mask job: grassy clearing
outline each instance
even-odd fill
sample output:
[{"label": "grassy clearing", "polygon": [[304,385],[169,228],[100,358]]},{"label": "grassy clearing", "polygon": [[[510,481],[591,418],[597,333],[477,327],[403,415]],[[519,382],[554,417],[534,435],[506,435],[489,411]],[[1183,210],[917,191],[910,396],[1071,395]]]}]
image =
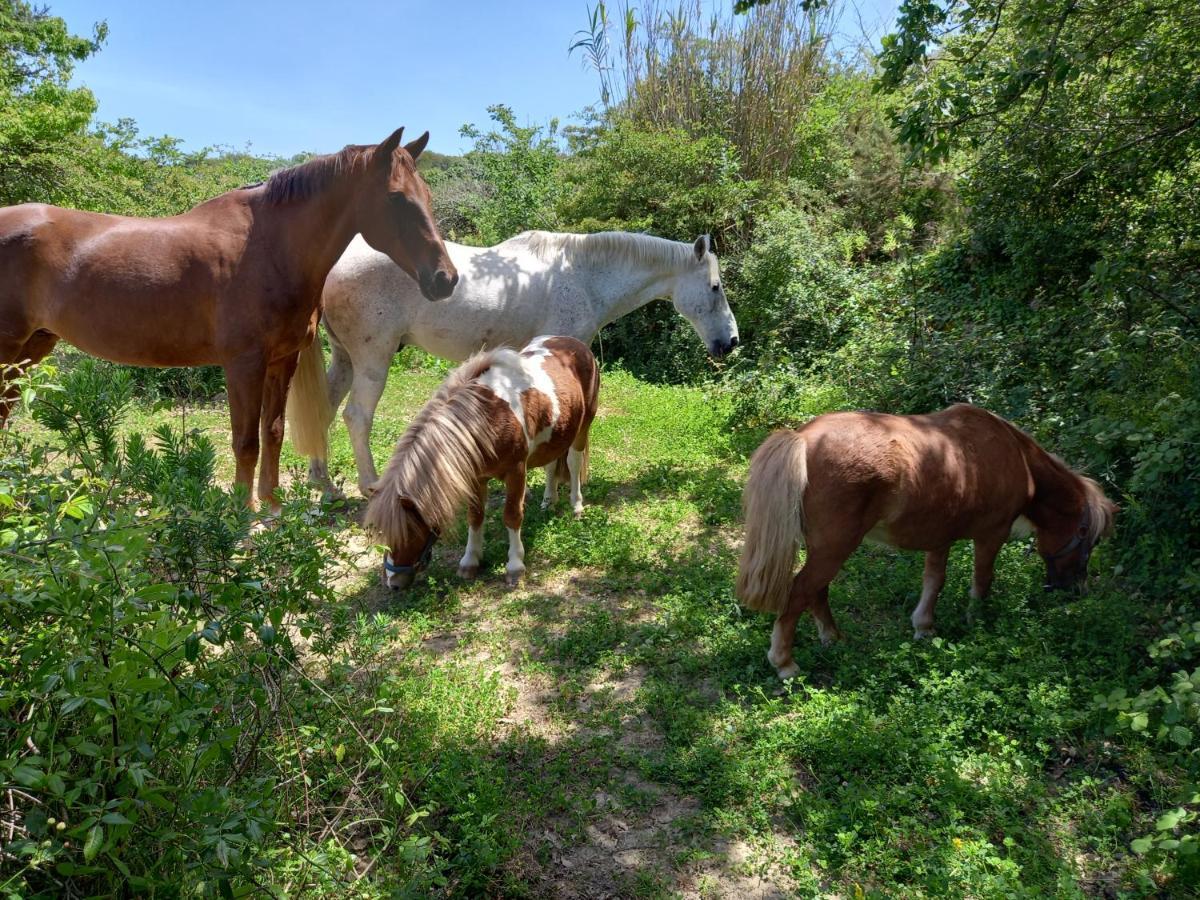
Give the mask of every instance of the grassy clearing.
[{"label": "grassy clearing", "polygon": [[[1014,544],[1004,550],[984,626],[964,625],[971,556],[965,547],[953,554],[934,641],[913,643],[907,617],[920,589],[921,557],[871,548],[858,551],[831,590],[831,605],[847,640],[821,649],[809,622],[802,623],[795,656],[804,676],[782,687],[765,660],[770,620],[737,607],[731,591],[740,538],[739,503],[747,456],[763,435],[730,432],[726,405],[699,389],[649,386],[620,371],[605,374],[583,520],[530,503],[525,528],[529,581],[517,592],[504,588],[505,545],[495,484],[480,580],[462,585],[454,573],[466,534],[462,524],[439,544],[429,575],[408,595],[380,589],[377,562],[353,524],[362,502],[350,501],[340,520],[362,566],[345,576],[343,615],[353,617],[352,638],[315,677],[272,750],[282,771],[306,784],[305,801],[269,864],[270,882],[319,895],[354,882],[354,895],[499,894],[522,896],[738,896],[773,890],[789,895],[996,896],[1155,893],[1156,883],[1127,850],[1130,839],[1146,830],[1168,785],[1150,757],[1109,742],[1092,697],[1133,680],[1154,623],[1111,582],[1072,604],[1041,595],[1039,565]],[[381,404],[373,442],[378,463],[441,377],[437,367],[396,368]],[[353,485],[352,460],[344,428],[334,432],[331,469]],[[221,408],[189,410],[189,422],[216,433],[228,427]],[[130,425],[143,430],[177,411],[144,409]]]}]

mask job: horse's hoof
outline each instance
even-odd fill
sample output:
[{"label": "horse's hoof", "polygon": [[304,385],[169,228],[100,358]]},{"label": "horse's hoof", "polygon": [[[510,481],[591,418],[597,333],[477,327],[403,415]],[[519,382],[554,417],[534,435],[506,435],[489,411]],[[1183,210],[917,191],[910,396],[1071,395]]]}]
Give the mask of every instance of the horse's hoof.
[{"label": "horse's hoof", "polygon": [[509,588],[517,588],[521,583],[525,573],[524,569],[520,570],[506,572],[506,583]]},{"label": "horse's hoof", "polygon": [[377,484],[372,484],[368,485],[359,485],[360,492],[365,499],[370,499],[377,493],[378,489]]},{"label": "horse's hoof", "polygon": [[479,569],[479,565],[467,565],[465,566],[460,566],[458,570],[459,577],[468,581],[476,579],[478,575]]},{"label": "horse's hoof", "polygon": [[776,670],[779,678],[783,681],[787,681],[796,677],[801,673],[798,666],[794,661]]},{"label": "horse's hoof", "polygon": [[581,505],[573,509],[573,517],[578,520],[582,518],[584,511],[584,507]]},{"label": "horse's hoof", "polygon": [[548,500],[543,500],[541,503],[540,508],[542,511],[546,511],[550,509],[552,505],[552,502]]},{"label": "horse's hoof", "polygon": [[915,628],[913,639],[916,640],[920,640],[934,637],[935,631],[931,626],[930,628]]}]

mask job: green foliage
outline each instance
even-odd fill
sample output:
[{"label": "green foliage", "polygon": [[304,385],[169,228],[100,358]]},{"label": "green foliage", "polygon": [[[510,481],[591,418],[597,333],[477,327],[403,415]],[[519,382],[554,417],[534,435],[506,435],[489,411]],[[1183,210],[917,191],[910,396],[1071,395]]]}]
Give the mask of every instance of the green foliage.
[{"label": "green foliage", "polygon": [[91,145],[81,139],[95,109],[95,99],[87,88],[72,88],[69,83],[73,65],[97,52],[107,33],[101,24],[90,39],[70,35],[65,22],[22,0],[4,0],[0,5],[0,205],[8,205],[33,197],[61,197],[61,182],[79,177]]},{"label": "green foliage", "polygon": [[1177,865],[1180,879],[1193,878],[1200,870],[1197,854],[1200,848],[1200,668],[1187,669],[1200,659],[1200,622],[1182,622],[1149,648],[1149,655],[1154,662],[1151,671],[1152,686],[1131,697],[1123,687],[1095,698],[1097,708],[1116,713],[1114,730],[1131,732],[1173,760],[1190,781],[1179,790],[1176,800],[1179,804],[1156,818],[1154,831],[1131,841],[1131,848],[1137,853],[1163,858]]},{"label": "green foliage", "polygon": [[[450,220],[452,235],[485,245],[495,244],[525,230],[555,228],[555,207],[561,188],[558,171],[560,165],[557,142],[557,120],[545,127],[519,125],[510,107],[499,104],[489,107],[488,111],[495,127],[485,132],[472,125],[463,126],[461,134],[474,140],[475,146],[458,165],[450,166],[430,179],[432,188],[452,187],[452,213],[456,218]],[[448,222],[443,201],[441,220]],[[455,224],[468,232],[458,236]]]},{"label": "green foliage", "polygon": [[578,148],[564,174],[567,190],[562,202],[562,218],[584,231],[617,230],[646,231],[676,240],[689,240],[700,234],[711,233],[716,238],[744,226],[756,196],[757,184],[741,177],[740,161],[732,145],[717,136],[694,138],[679,130],[652,131],[621,123],[603,130]]},{"label": "green foliage", "polygon": [[338,633],[313,617],[316,603],[331,599],[324,571],[334,553],[328,530],[302,520],[303,505],[289,504],[278,529],[253,536],[245,503],[212,484],[216,452],[206,436],[160,427],[151,441],[119,432],[134,392],[128,372],[85,360],[54,386],[41,368],[23,390],[51,438],[47,443],[10,429],[0,436],[0,597],[0,791],[14,804],[6,814],[5,889],[36,895],[170,891],[186,880],[227,891],[252,883],[264,841],[286,811],[274,772],[259,765],[259,755],[276,725],[294,655],[291,634]]}]

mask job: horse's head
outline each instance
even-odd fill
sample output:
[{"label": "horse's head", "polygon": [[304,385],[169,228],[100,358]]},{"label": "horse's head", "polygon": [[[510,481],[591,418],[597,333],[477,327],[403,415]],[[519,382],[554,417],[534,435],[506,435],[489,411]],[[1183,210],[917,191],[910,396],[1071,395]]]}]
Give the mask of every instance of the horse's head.
[{"label": "horse's head", "polygon": [[1117,508],[1116,504],[1106,498],[1097,484],[1090,479],[1081,479],[1085,489],[1080,507],[1075,513],[1056,518],[1037,529],[1037,548],[1046,565],[1046,580],[1043,588],[1048,591],[1074,589],[1082,593],[1085,589],[1088,564],[1092,550],[1102,537],[1110,533]]},{"label": "horse's head", "polygon": [[371,247],[387,255],[419,284],[422,293],[428,300],[439,300],[450,296],[458,280],[458,274],[443,243],[432,212],[432,197],[427,185],[414,164],[428,142],[429,132],[401,147],[402,127],[370,151],[366,184],[360,200],[358,230]]},{"label": "horse's head", "polygon": [[398,501],[402,513],[394,518],[401,526],[397,533],[387,537],[389,548],[384,557],[383,585],[394,590],[409,589],[416,578],[429,564],[434,546],[439,536],[439,531],[427,524],[411,500],[402,496]]},{"label": "horse's head", "polygon": [[671,292],[672,303],[678,312],[689,320],[712,356],[720,358],[732,351],[739,343],[737,323],[730,309],[723,289],[718,262],[708,235],[700,235],[693,245],[693,254],[688,264],[676,276]]}]

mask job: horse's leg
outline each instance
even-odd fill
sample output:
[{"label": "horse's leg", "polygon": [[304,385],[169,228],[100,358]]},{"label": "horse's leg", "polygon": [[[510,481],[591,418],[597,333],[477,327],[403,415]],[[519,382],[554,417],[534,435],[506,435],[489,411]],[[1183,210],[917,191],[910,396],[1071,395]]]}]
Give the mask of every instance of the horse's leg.
[{"label": "horse's leg", "polygon": [[298,354],[293,354],[282,361],[277,362],[268,367],[263,387],[262,413],[260,422],[262,454],[259,470],[258,496],[274,516],[282,509],[276,493],[279,483],[279,461],[284,434],[286,398],[289,385],[297,364]]},{"label": "horse's leg", "polygon": [[581,474],[585,450],[576,450],[574,446],[568,450],[567,463],[570,476],[570,500],[573,513],[576,518],[582,516],[584,508],[581,487]]},{"label": "horse's leg", "polygon": [[19,397],[19,392],[15,385],[5,386],[5,382],[21,376],[33,365],[39,362],[47,356],[59,340],[58,336],[46,331],[37,331],[26,339],[5,342],[0,345],[0,428],[5,424],[16,401]]},{"label": "horse's leg", "polygon": [[505,478],[506,495],[503,517],[509,539],[509,553],[506,568],[506,580],[509,586],[517,586],[525,573],[524,552],[520,531],[523,519],[526,485],[526,465],[522,460]]},{"label": "horse's leg", "polygon": [[360,493],[368,497],[373,493],[378,477],[370,446],[370,437],[375,411],[386,384],[390,352],[380,358],[365,360],[360,359],[354,369],[350,398],[343,412],[343,419],[349,431],[355,457]]},{"label": "horse's leg", "polygon": [[824,646],[828,646],[843,638],[833,618],[828,601],[829,589],[827,585],[816,592],[808,608],[816,624],[819,639]]},{"label": "horse's leg", "polygon": [[232,446],[236,463],[235,486],[243,486],[247,492],[247,504],[254,506],[252,490],[255,467],[258,459],[259,445],[259,423],[263,402],[263,392],[266,367],[259,356],[242,357],[224,366],[229,402],[232,436]]},{"label": "horse's leg", "polygon": [[933,634],[935,606],[945,581],[946,568],[950,546],[926,554],[922,586],[922,592],[920,600],[912,615],[911,619],[914,630],[914,639],[929,637]]},{"label": "horse's leg", "polygon": [[546,483],[541,508],[544,510],[549,509],[557,503],[558,495],[558,487],[557,474],[558,460],[554,460],[543,467],[545,473]]},{"label": "horse's leg", "polygon": [[[331,413],[335,414],[349,391],[354,373],[352,359],[345,347],[341,344],[327,327],[326,331],[331,349],[331,358],[326,377],[326,383]],[[309,482],[322,486],[330,494],[334,493],[333,485],[329,473],[327,460],[314,457],[309,460]]]},{"label": "horse's leg", "polygon": [[809,547],[805,563],[793,580],[786,607],[778,615],[774,628],[768,658],[782,679],[794,677],[799,671],[792,657],[796,626],[800,614],[811,607],[823,641],[834,640],[840,635],[828,607],[828,587],[846,560],[861,541],[862,534],[856,533],[853,537]]},{"label": "horse's leg", "polygon": [[978,615],[979,608],[990,592],[994,576],[994,568],[997,555],[1008,537],[1007,532],[974,541],[974,569],[967,614],[967,623],[973,625]]},{"label": "horse's leg", "polygon": [[466,548],[459,565],[459,576],[465,579],[473,579],[477,577],[483,550],[483,529],[488,491],[488,479],[481,479],[477,482],[475,494],[470,498],[468,509],[468,535]]}]

